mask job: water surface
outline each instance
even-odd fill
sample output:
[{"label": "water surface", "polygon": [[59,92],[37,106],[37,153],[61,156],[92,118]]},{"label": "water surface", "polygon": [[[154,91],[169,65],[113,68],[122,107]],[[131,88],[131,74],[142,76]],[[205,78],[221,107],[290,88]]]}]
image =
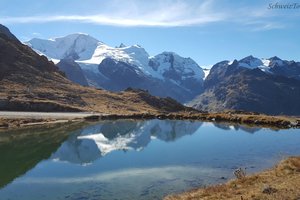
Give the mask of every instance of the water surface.
[{"label": "water surface", "polygon": [[249,128],[236,125],[231,125],[184,121],[157,120],[141,121],[127,121],[108,121],[86,126],[74,125],[60,127],[19,130],[0,134],[0,199],[18,200],[51,199],[126,199],[130,200],[139,199],[160,199],[167,194],[180,192],[197,187],[223,182],[233,177],[232,172],[239,167],[245,167],[248,174],[270,167],[279,160],[289,155],[300,155],[300,134],[298,129],[280,130]]}]

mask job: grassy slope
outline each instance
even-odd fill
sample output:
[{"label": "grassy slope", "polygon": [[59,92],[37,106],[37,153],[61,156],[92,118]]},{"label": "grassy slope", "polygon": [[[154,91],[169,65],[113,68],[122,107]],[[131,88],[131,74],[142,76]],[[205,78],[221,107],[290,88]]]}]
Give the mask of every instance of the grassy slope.
[{"label": "grassy slope", "polygon": [[283,161],[282,161],[272,169],[250,176],[246,176],[246,178],[238,180],[232,180],[227,183],[193,190],[182,194],[167,196],[164,200],[192,200],[196,199],[211,200],[218,200],[222,199],[235,200],[244,200],[249,199],[258,200],[262,199],[267,200],[282,200],[286,199],[291,200],[296,200],[300,199],[300,157],[291,157]]}]

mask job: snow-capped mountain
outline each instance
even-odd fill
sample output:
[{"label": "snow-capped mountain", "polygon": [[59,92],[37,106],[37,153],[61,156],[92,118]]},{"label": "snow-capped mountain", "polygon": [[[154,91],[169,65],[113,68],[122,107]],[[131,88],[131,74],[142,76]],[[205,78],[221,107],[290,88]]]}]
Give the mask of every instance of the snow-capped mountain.
[{"label": "snow-capped mountain", "polygon": [[[158,75],[152,69],[152,68],[148,66],[149,55],[145,50],[145,49],[138,45],[135,45],[127,47],[123,45],[117,48],[111,47],[105,44],[99,44],[95,50],[93,55],[88,59],[79,62],[87,71],[90,63],[98,66],[105,58],[110,58],[114,60],[124,62],[128,64],[136,66],[140,69],[147,75],[151,75],[155,77]],[[86,67],[83,65],[87,64]]]},{"label": "snow-capped mountain", "polygon": [[180,56],[173,52],[164,52],[162,53],[157,55],[153,57],[148,61],[149,65],[155,72],[163,77],[168,77],[176,81],[176,80],[180,82],[181,81],[188,79],[193,78],[197,80],[203,79],[204,75],[204,74],[203,70],[199,70],[200,67],[198,65],[195,61],[190,58],[184,58]]},{"label": "snow-capped mountain", "polygon": [[[266,73],[280,76],[284,76],[289,78],[293,78],[300,79],[300,62],[296,62],[293,60],[290,61],[281,59],[276,56],[269,58],[264,58],[260,59],[252,56],[252,55],[249,56],[235,62],[237,63],[239,67],[244,67],[250,69],[255,69],[257,68]],[[232,62],[230,63],[229,61],[228,65],[232,64]]]},{"label": "snow-capped mountain", "polygon": [[274,74],[283,76],[291,78],[299,79],[300,81],[300,62],[296,62],[292,60],[293,61],[282,60],[276,56],[269,59],[269,65],[270,71]]},{"label": "snow-capped mountain", "polygon": [[260,66],[263,66],[264,65],[261,59],[256,58],[251,55],[249,56],[244,58],[239,61],[239,66],[242,67],[250,68],[251,69],[256,68]]},{"label": "snow-capped mountain", "polygon": [[46,55],[50,59],[60,60],[66,58],[72,58],[75,60],[85,60],[90,58],[93,54],[98,45],[101,45],[102,43],[96,39],[88,35],[84,34],[76,33],[77,34],[72,34],[65,37],[61,37],[47,40],[35,38],[25,43],[37,52],[37,53]]},{"label": "snow-capped mountain", "polygon": [[267,59],[263,58],[262,59],[254,57],[250,55],[238,61],[237,60],[233,61],[226,61],[226,66],[227,65],[232,65],[234,61],[236,63],[238,67],[242,67],[250,69],[255,69],[257,68],[266,73],[272,74],[274,75],[287,76],[285,77],[300,79],[300,62],[291,61],[283,60],[275,56]]},{"label": "snow-capped mountain", "polygon": [[[46,40],[40,39],[33,39],[25,43],[40,54],[46,56],[56,64],[63,59],[73,59],[81,68],[85,77],[90,85],[97,87],[115,91],[119,91],[130,87],[148,90],[152,94],[165,97],[169,96],[181,102],[185,102],[190,100],[202,91],[202,87],[204,75],[202,68],[194,61],[190,58],[184,58],[172,52],[164,52],[155,56],[150,56],[145,49],[138,45],[128,46],[122,44],[118,47],[112,47],[86,34],[73,34],[64,37]],[[70,76],[70,71],[64,71],[69,78]],[[72,76],[71,80],[77,79]],[[60,69],[64,69],[61,65]]]},{"label": "snow-capped mountain", "polygon": [[282,60],[277,57],[273,57],[268,59],[259,59],[252,56],[249,56],[240,60],[228,61],[223,61],[216,64],[212,67],[209,74],[204,81],[204,92],[202,93],[187,105],[200,110],[204,110],[213,112],[217,111],[218,112],[226,110],[238,110],[251,111],[275,115],[281,114],[294,115],[300,115],[300,109],[299,105],[300,99],[300,62]]},{"label": "snow-capped mountain", "polygon": [[265,72],[269,72],[269,60],[267,59],[261,59],[254,57],[251,55],[249,56],[244,58],[237,62],[240,67],[250,68],[248,69],[253,69],[258,68]]}]

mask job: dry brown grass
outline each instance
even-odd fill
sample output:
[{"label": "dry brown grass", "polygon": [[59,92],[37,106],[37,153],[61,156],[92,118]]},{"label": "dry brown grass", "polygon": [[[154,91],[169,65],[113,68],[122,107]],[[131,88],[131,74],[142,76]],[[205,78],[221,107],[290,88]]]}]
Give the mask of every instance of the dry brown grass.
[{"label": "dry brown grass", "polygon": [[35,81],[30,84],[35,86],[31,87],[25,86],[24,84],[8,80],[1,80],[0,82],[3,88],[0,91],[0,101],[5,101],[9,103],[12,110],[37,111],[90,111],[108,114],[123,114],[146,113],[150,113],[155,114],[169,112],[180,112],[190,108],[186,108],[173,100],[166,99],[152,96],[142,91],[125,91],[116,93],[89,87],[84,87],[70,82],[62,77],[53,77],[56,78],[62,78],[56,82],[53,80],[43,80],[40,82]]},{"label": "dry brown grass", "polygon": [[219,200],[221,199],[238,200],[300,200],[300,157],[291,157],[283,161],[282,161],[272,169],[254,175],[248,176],[243,179],[232,180],[224,184],[216,185],[205,188],[196,189],[191,191],[186,192],[182,194],[166,196],[165,200],[194,200],[198,199],[209,200]]}]

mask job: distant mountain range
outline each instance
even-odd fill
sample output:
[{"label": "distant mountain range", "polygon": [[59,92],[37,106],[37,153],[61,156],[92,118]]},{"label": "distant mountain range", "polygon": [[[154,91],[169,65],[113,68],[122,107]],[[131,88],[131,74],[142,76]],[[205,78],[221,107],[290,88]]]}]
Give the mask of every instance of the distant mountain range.
[{"label": "distant mountain range", "polygon": [[[4,26],[0,24],[0,110],[27,111],[45,111],[49,112],[62,111],[92,111],[111,114],[154,113],[185,111],[187,108],[170,98],[161,98],[152,96],[145,91],[139,90],[129,90],[117,93],[110,92],[105,90],[86,87],[73,83],[65,77],[64,73],[44,56],[39,55],[29,47],[23,44]],[[87,85],[84,74],[82,76],[82,69],[73,61],[71,56],[67,56],[64,60],[63,58],[58,65],[61,69],[66,69],[73,68],[67,73],[67,77],[83,85]],[[84,53],[71,51],[63,51],[68,46],[63,42],[54,50],[58,50],[57,54],[64,54],[68,52],[69,55],[78,56],[87,56],[90,52],[84,51]],[[87,48],[91,45],[93,45],[93,41],[78,40],[79,44],[87,44],[83,48]]]},{"label": "distant mountain range", "polygon": [[[145,49],[138,45],[128,46],[122,44],[118,47],[111,47],[88,35],[84,34],[74,34],[63,37],[47,40],[39,39],[35,38],[25,43],[32,48],[38,53],[46,56],[55,63],[59,63],[57,66],[65,73],[69,79],[84,86],[88,81],[88,85],[112,91],[121,91],[129,87],[138,88],[148,90],[151,94],[162,97],[171,97],[182,103],[188,102],[203,91],[203,83],[204,73],[201,67],[194,61],[190,58],[184,58],[172,52],[164,52],[155,56],[149,56]],[[67,58],[68,62],[65,61]]]}]

